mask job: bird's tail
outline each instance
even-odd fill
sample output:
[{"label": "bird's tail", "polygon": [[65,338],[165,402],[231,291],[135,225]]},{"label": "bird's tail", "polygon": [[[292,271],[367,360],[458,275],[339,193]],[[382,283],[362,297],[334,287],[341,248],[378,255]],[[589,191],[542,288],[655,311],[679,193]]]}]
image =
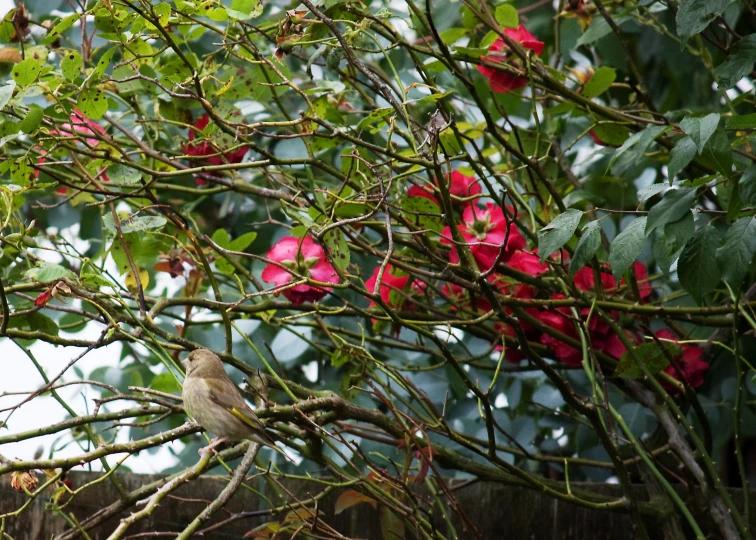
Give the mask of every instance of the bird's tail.
[{"label": "bird's tail", "polygon": [[277,446],[276,441],[268,432],[262,431],[248,438],[251,440],[274,450],[281,454],[289,461],[296,463],[296,460],[291,456],[287,454],[284,450]]}]

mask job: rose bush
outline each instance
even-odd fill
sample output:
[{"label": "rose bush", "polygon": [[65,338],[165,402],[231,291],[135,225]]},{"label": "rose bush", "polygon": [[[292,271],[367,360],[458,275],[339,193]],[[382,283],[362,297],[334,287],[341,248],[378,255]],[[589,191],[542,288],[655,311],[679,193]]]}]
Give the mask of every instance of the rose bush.
[{"label": "rose bush", "polygon": [[[248,536],[311,534],[337,538],[320,506],[334,486],[349,487],[338,509],[368,502],[397,537],[445,536],[429,516],[441,507],[458,530],[473,533],[446,482],[455,477],[511,484],[583,507],[626,513],[634,536],[749,538],[749,501],[732,500],[728,487],[747,486],[756,388],[752,382],[756,327],[756,173],[751,6],[741,1],[508,3],[310,2],[299,5],[241,0],[103,1],[81,4],[33,0],[17,6],[1,21],[0,114],[0,343],[41,375],[38,388],[16,381],[0,398],[0,476],[12,473],[23,496],[56,488],[45,509],[67,519],[62,539],[90,532],[100,521],[118,523],[112,538],[127,538],[177,482],[126,494],[117,467],[143,463],[145,450],[161,446],[187,481],[217,462],[198,460],[199,428],[187,423],[179,400],[184,354],[201,346],[215,350],[230,367],[275,439],[297,458],[256,471],[274,485],[291,475],[308,484],[303,501],[261,500],[261,525]],[[102,478],[124,492],[120,503],[72,517],[63,499],[65,471],[88,465],[113,472]],[[32,404],[45,402],[48,425],[33,433],[20,419]],[[228,464],[246,450],[237,446],[219,450]],[[609,480],[619,484],[620,496],[591,486]],[[173,535],[184,538],[198,532],[202,518]],[[147,506],[121,521],[115,518],[143,499]],[[432,502],[412,491],[421,483],[437,497]],[[103,348],[110,363],[87,362]],[[47,483],[21,482],[43,470]],[[26,505],[4,521],[25,519]]]}]

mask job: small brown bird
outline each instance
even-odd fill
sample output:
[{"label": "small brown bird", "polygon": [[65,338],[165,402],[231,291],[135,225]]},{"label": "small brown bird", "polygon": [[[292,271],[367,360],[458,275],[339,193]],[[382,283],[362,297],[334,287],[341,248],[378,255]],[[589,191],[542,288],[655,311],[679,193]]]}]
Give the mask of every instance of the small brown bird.
[{"label": "small brown bird", "polygon": [[182,392],[186,411],[207,431],[217,436],[208,447],[201,449],[200,453],[206,452],[229,440],[250,440],[270,447],[286,455],[283,451],[276,446],[274,441],[265,431],[265,427],[242,397],[238,389],[225,371],[221,359],[212,351],[205,349],[198,349],[191,352],[183,363],[186,368],[186,374]]}]

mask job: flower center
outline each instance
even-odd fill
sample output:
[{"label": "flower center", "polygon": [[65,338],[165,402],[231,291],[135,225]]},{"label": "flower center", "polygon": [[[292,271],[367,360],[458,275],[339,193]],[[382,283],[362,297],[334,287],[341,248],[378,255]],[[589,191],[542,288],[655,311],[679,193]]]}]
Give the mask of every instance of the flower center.
[{"label": "flower center", "polygon": [[469,228],[475,233],[475,236],[480,240],[484,240],[492,227],[490,221],[488,214],[484,219],[475,219]]},{"label": "flower center", "polygon": [[311,257],[305,258],[301,252],[298,252],[294,260],[290,260],[282,261],[281,264],[287,269],[295,273],[307,277],[311,276],[309,270],[319,263],[320,258],[316,257]]}]

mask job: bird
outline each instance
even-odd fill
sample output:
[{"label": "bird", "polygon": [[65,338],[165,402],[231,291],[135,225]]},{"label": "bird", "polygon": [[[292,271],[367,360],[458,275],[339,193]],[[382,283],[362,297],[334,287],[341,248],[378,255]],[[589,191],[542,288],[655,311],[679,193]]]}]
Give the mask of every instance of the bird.
[{"label": "bird", "polygon": [[200,454],[207,452],[228,441],[249,440],[272,448],[288,457],[275,443],[274,439],[265,431],[265,426],[242,397],[237,387],[226,372],[219,356],[208,349],[196,349],[191,352],[183,362],[186,372],[182,393],[185,410],[207,431],[216,436],[208,446],[200,450]]}]

